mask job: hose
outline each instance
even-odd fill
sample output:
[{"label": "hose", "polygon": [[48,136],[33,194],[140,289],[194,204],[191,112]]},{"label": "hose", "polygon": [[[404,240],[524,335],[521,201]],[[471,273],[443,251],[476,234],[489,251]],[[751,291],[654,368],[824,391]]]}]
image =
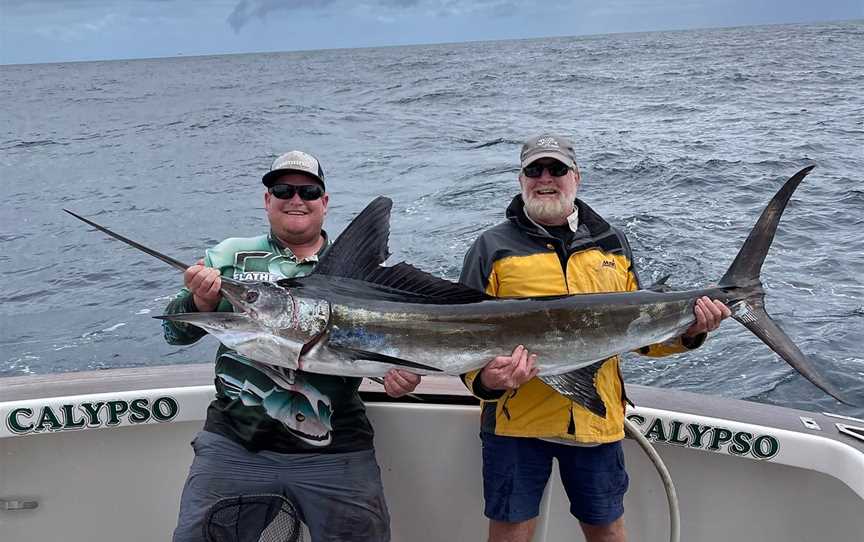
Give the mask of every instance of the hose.
[{"label": "hose", "polygon": [[668,470],[662,459],[656,450],[647,438],[643,436],[637,427],[625,417],[624,422],[625,433],[636,441],[645,452],[657,470],[665,489],[669,508],[670,522],[670,542],[680,542],[680,514],[679,503],[677,493]]}]

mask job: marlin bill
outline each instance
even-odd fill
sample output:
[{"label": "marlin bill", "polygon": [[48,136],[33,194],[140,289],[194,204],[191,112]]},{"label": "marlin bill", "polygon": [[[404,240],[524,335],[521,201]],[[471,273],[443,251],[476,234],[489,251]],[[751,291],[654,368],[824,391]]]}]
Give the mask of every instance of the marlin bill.
[{"label": "marlin bill", "polygon": [[[703,295],[727,303],[734,317],[812,383],[841,402],[846,400],[766,313],[760,272],[783,212],[795,189],[814,166],[810,166],[791,176],[769,202],[725,275],[714,286],[688,291],[666,291],[661,288],[622,293],[578,294],[543,298],[501,299],[429,274],[406,263],[384,266],[388,252],[391,199],[377,197],[354,219],[325,254],[311,275],[275,282],[242,282],[222,276],[221,294],[231,302],[235,312],[172,314],[155,318],[188,323],[204,329],[228,347],[253,360],[290,369],[335,375],[377,377],[396,367],[420,374],[440,373],[458,375],[484,366],[488,361],[520,343],[537,356],[538,378],[565,396],[605,418],[605,408],[594,387],[595,374],[605,358],[677,337],[694,322],[694,301]],[[188,266],[67,211],[90,225],[183,271]]]}]

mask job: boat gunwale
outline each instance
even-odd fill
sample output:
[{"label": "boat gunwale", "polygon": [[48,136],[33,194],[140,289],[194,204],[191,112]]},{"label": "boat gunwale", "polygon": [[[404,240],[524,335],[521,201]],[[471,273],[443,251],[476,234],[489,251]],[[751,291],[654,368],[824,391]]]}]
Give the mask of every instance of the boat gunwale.
[{"label": "boat gunwale", "polygon": [[[764,461],[820,472],[839,480],[864,499],[864,442],[836,431],[836,419],[822,414],[734,399],[721,398],[683,391],[628,385],[628,394],[639,406],[628,410],[628,419],[641,423],[644,434],[659,431],[653,439],[663,446],[673,446],[690,450],[741,457],[746,460]],[[74,403],[145,400],[155,407],[155,402],[169,398],[177,405],[175,416],[159,420],[149,419],[146,424],[202,421],[215,392],[211,363],[119,369],[21,377],[0,378],[0,414],[5,420],[16,409],[29,409],[31,417],[38,416],[36,409],[47,407],[72,411]],[[432,375],[425,377],[415,392],[423,401],[407,397],[395,399],[386,396],[379,384],[364,380],[359,391],[367,403],[386,408],[477,408],[479,401],[472,396],[457,377]],[[761,456],[751,449],[746,455],[732,452],[732,434],[749,435],[750,439],[766,438],[776,440],[779,447],[772,456]],[[730,432],[722,447],[709,447],[706,443],[686,442],[685,426]],[[67,429],[16,433],[7,420],[6,427],[0,427],[0,439],[63,434]],[[139,423],[125,419],[111,423],[77,426],[78,430],[129,427]],[[823,429],[817,430],[805,427],[802,417],[813,420]]]},{"label": "boat gunwale", "polygon": [[[27,401],[110,393],[209,386],[213,386],[215,377],[212,363],[200,363],[111,369],[0,378],[0,407]],[[857,419],[844,416],[837,417],[821,412],[812,412],[780,406],[677,390],[664,389],[641,385],[627,384],[628,397],[637,405],[680,414],[726,420],[828,438],[850,446],[864,455],[864,442],[841,433],[834,427],[840,417],[854,424]],[[451,404],[478,405],[479,401],[466,389],[458,377],[427,374],[413,394],[432,404]],[[361,396],[368,402],[384,402],[417,403],[416,399],[409,397],[394,399],[386,395],[379,384],[364,379],[360,387]],[[808,429],[801,418],[808,418],[816,422],[823,430]]]}]

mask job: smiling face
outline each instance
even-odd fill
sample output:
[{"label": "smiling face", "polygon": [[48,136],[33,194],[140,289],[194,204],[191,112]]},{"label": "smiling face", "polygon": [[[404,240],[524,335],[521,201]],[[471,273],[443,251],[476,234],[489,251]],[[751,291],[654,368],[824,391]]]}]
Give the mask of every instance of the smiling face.
[{"label": "smiling face", "polygon": [[[309,245],[317,242],[321,236],[321,231],[326,213],[329,197],[326,193],[320,198],[307,201],[302,199],[299,193],[295,193],[290,199],[279,199],[268,191],[265,195],[265,207],[273,233],[286,245],[290,248]],[[313,178],[305,174],[296,172],[288,172],[276,179],[273,185],[292,185],[296,186],[313,185],[320,185]]]},{"label": "smiling face", "polygon": [[574,212],[574,202],[580,179],[578,170],[569,168],[563,176],[553,176],[548,166],[560,165],[560,162],[552,158],[542,158],[532,162],[530,166],[543,166],[541,176],[533,178],[526,176],[523,169],[519,176],[521,191],[527,215],[541,225],[551,226],[564,225],[567,221],[567,217]]}]

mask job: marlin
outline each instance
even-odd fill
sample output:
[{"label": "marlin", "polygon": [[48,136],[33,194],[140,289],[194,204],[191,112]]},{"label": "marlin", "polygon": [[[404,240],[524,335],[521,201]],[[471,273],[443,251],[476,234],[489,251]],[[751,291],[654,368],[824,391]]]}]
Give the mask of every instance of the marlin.
[{"label": "marlin", "polygon": [[[242,282],[222,276],[221,292],[230,302],[236,312],[172,314],[155,318],[196,325],[216,337],[224,345],[257,362],[294,370],[346,376],[379,377],[394,367],[422,374],[462,374],[479,368],[518,343],[537,355],[538,377],[553,389],[603,418],[607,413],[593,383],[600,365],[611,356],[678,337],[694,322],[694,301],[703,296],[722,301],[731,309],[733,318],[745,326],[810,382],[843,403],[845,399],[765,311],[760,272],[782,214],[795,189],[814,166],[808,166],[789,178],[767,205],[727,272],[715,286],[687,291],[669,291],[665,285],[635,292],[596,293],[520,299],[498,298],[424,272],[404,262],[388,267],[391,200],[381,196],[371,202],[345,229],[309,276],[269,282]],[[70,214],[108,234],[184,271],[188,266],[137,243],[67,210]]]}]

